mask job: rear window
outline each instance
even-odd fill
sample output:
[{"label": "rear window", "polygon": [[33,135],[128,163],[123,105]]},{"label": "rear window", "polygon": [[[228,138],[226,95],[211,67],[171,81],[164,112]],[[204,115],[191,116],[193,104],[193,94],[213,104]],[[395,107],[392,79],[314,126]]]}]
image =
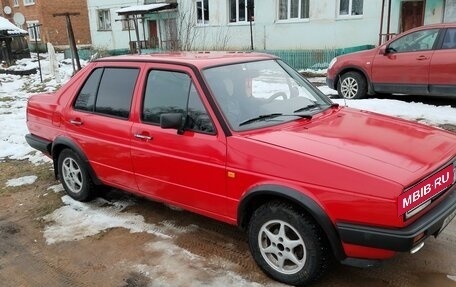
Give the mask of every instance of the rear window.
[{"label": "rear window", "polygon": [[127,119],[129,116],[135,84],[139,73],[139,69],[131,68],[99,68],[94,70],[85,83],[77,97],[74,105],[74,109],[108,115]]}]

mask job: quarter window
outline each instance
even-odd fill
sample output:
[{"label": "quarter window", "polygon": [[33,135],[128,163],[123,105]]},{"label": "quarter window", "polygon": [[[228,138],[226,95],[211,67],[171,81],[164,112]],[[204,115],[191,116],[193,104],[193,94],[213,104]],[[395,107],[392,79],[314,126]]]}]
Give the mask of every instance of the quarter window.
[{"label": "quarter window", "polygon": [[240,22],[246,22],[250,20],[254,21],[254,0],[229,0],[229,18],[231,23]]},{"label": "quarter window", "polygon": [[74,104],[75,109],[103,114],[127,119],[129,116],[135,84],[140,70],[131,68],[101,68],[96,70],[91,74],[81,90]]},{"label": "quarter window", "polygon": [[190,77],[186,74],[181,72],[153,70],[148,74],[147,85],[144,97],[143,108],[141,117],[144,122],[155,124],[160,124],[160,115],[166,113],[181,113],[185,122],[185,128],[191,130],[209,133],[213,133],[215,130],[208,114]]},{"label": "quarter window", "polygon": [[279,20],[300,19],[308,19],[309,17],[309,1],[311,0],[279,0]]},{"label": "quarter window", "polygon": [[209,24],[209,1],[207,0],[198,0],[196,1],[197,19],[197,24]]},{"label": "quarter window", "polygon": [[97,10],[98,16],[98,30],[111,30],[111,22],[110,11],[108,10]]},{"label": "quarter window", "polygon": [[338,15],[341,16],[352,16],[363,15],[363,0],[339,0],[339,8]]},{"label": "quarter window", "polygon": [[433,48],[436,39],[439,31],[438,29],[431,29],[429,30],[424,30],[411,33],[405,36],[398,39],[390,44],[389,47],[390,51],[395,52],[408,52],[429,50]]}]

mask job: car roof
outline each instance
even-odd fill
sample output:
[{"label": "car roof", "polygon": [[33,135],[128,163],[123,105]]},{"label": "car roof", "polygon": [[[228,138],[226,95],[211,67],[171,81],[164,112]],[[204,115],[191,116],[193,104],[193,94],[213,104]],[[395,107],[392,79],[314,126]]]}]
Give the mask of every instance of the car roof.
[{"label": "car roof", "polygon": [[250,52],[176,52],[162,53],[127,55],[108,57],[95,60],[98,62],[163,62],[173,64],[183,64],[195,66],[199,69],[203,69],[209,67],[245,62],[276,59],[277,57],[269,54]]},{"label": "car roof", "polygon": [[430,24],[417,27],[411,29],[406,31],[407,33],[413,31],[425,29],[436,28],[440,28],[438,29],[445,28],[455,28],[456,26],[456,22],[451,22],[453,23],[442,23]]}]

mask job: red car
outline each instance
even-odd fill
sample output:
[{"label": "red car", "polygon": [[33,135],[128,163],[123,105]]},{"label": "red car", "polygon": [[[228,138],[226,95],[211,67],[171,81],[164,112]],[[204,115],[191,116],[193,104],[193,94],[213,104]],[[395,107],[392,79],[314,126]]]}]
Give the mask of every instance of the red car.
[{"label": "red car", "polygon": [[183,53],[103,58],[90,63],[56,93],[35,95],[29,99],[27,108],[28,144],[53,158],[56,175],[61,181],[67,193],[76,200],[85,201],[91,198],[99,185],[108,185],[164,202],[237,226],[247,231],[251,252],[258,265],[271,277],[288,284],[301,285],[318,279],[328,266],[328,261],[334,257],[342,263],[358,266],[370,266],[393,256],[399,251],[417,252],[429,236],[437,236],[456,214],[456,136],[442,130],[386,116],[339,106],[333,103],[298,73],[275,56],[252,53]]},{"label": "red car", "polygon": [[418,95],[449,96],[456,96],[456,23],[440,24],[424,26],[412,29],[394,38],[382,45],[373,49],[340,56],[333,59],[327,71],[327,86],[338,91],[339,96],[349,99],[357,99],[377,93],[389,94],[394,93]]}]

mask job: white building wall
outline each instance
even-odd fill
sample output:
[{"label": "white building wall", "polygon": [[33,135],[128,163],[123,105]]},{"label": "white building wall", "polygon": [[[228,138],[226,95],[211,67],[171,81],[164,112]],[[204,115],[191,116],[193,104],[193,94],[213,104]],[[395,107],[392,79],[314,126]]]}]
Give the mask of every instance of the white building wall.
[{"label": "white building wall", "polygon": [[[337,18],[338,0],[310,0],[310,19],[297,22],[282,22],[277,20],[278,0],[255,0],[255,21],[253,25],[254,49],[259,50],[266,49],[270,50],[279,49],[317,49],[350,47],[369,44],[374,45],[378,43],[381,7],[381,1],[364,0],[363,16],[347,18]],[[228,0],[209,0],[210,24],[196,27],[198,39],[195,44],[194,48],[208,50],[216,48],[235,49],[250,49],[250,27],[248,23],[243,24],[229,23],[228,18]],[[179,0],[179,10],[194,2],[190,0]],[[220,47],[222,43],[226,42],[226,38],[228,43],[224,47]]]},{"label": "white building wall", "polygon": [[[88,0],[89,19],[92,41],[92,46],[96,49],[112,50],[121,49],[129,49],[129,34],[128,30],[122,30],[122,21],[114,21],[122,18],[115,12],[121,8],[136,5],[141,5],[145,2],[142,0]],[[98,9],[109,9],[111,18],[111,31],[98,31]],[[143,40],[143,32],[142,21],[138,21],[140,40]],[[136,32],[132,29],[130,33],[132,41],[136,41]]]}]

